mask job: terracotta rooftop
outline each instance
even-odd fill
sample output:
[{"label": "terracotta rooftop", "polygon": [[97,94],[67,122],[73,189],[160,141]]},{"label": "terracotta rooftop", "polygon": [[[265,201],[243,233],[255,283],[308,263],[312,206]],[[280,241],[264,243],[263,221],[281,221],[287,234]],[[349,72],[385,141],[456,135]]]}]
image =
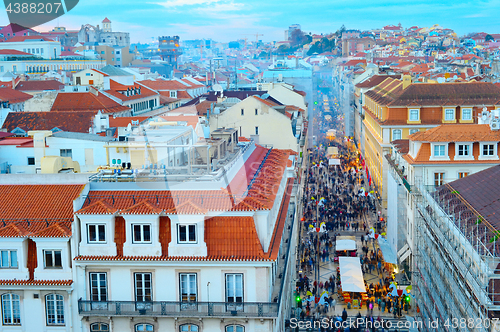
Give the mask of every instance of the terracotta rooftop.
[{"label": "terracotta rooftop", "polygon": [[395,140],[391,142],[394,146],[395,149],[401,154],[405,154],[409,152],[409,140],[407,139],[403,139],[399,140]]},{"label": "terracotta rooftop", "polygon": [[[150,118],[148,117],[141,116],[137,116],[135,117],[110,117],[109,120],[109,127],[126,127],[133,122],[136,123],[138,120],[139,124],[140,124]],[[136,126],[135,124],[132,126]]]},{"label": "terracotta rooftop", "polygon": [[448,105],[452,106],[471,105],[491,105],[500,104],[500,88],[491,83],[481,82],[455,83],[413,83],[403,90],[401,81],[393,82],[396,81],[389,78],[378,85],[372,90],[367,92],[365,95],[381,105],[394,106],[402,106],[404,107],[412,105],[429,106],[444,106]]},{"label": "terracotta rooftop", "polygon": [[[205,211],[245,211],[268,210],[272,208],[276,196],[275,187],[282,179],[290,152],[276,149],[271,150],[265,162],[263,161],[269,149],[258,146],[240,169],[227,187],[220,190],[178,190],[168,191],[164,190],[150,191],[104,191],[94,190],[89,192],[84,208],[98,201],[102,201],[119,210],[126,210],[146,199],[151,206],[162,210],[169,214],[199,214]],[[255,173],[261,164],[260,173]],[[252,186],[248,187],[251,182]]]},{"label": "terracotta rooftop", "polygon": [[489,124],[445,124],[425,131],[420,131],[415,133],[410,136],[410,140],[414,141],[431,142],[488,142],[493,141],[500,142],[500,131],[491,131]]},{"label": "terracotta rooftop", "polygon": [[29,130],[51,130],[55,128],[65,131],[74,132],[89,133],[89,130],[92,126],[95,112],[88,112],[84,111],[80,112],[10,112],[7,116],[3,124],[2,128],[10,132],[18,127],[26,131]]},{"label": "terracotta rooftop", "polygon": [[0,227],[2,221],[49,220],[49,221],[57,219],[68,220],[72,220],[73,216],[73,200],[77,198],[85,185],[77,185],[0,185],[0,197],[3,197],[0,201]]},{"label": "terracotta rooftop", "polygon": [[53,104],[51,111],[93,111],[96,113],[98,111],[102,111],[102,113],[117,113],[129,110],[129,107],[123,106],[101,93],[96,96],[93,92],[59,92]]},{"label": "terracotta rooftop", "polygon": [[21,81],[16,85],[15,89],[21,91],[45,91],[54,90],[58,91],[63,89],[64,88],[64,84],[56,80],[31,80],[27,81]]},{"label": "terracotta rooftop", "polygon": [[0,285],[5,286],[16,286],[20,285],[27,286],[70,286],[73,282],[73,280],[36,280],[30,279],[28,280],[0,280]]},{"label": "terracotta rooftop", "polygon": [[374,75],[368,79],[356,85],[356,87],[361,88],[372,88],[378,85],[388,78],[397,79],[399,80],[401,77],[401,75]]},{"label": "terracotta rooftop", "polygon": [[54,40],[38,35],[31,35],[29,36],[15,36],[7,40],[9,41],[6,42],[15,42],[34,41],[32,40],[39,41],[49,41],[53,42]]},{"label": "terracotta rooftop", "polygon": [[[146,87],[136,83],[130,86],[121,84],[113,80],[110,80],[110,89],[104,91],[107,93],[120,100],[125,101],[140,99],[157,95],[157,93]],[[131,94],[128,96],[121,92],[130,91],[128,90],[140,89],[140,94]]]},{"label": "terracotta rooftop", "polygon": [[4,88],[0,88],[0,101],[7,101],[11,104],[14,104],[27,101],[28,100],[32,98],[34,98],[29,94],[6,87]]},{"label": "terracotta rooftop", "polygon": [[20,222],[8,221],[2,221],[0,224],[0,237],[19,237],[42,238],[51,238],[70,237],[72,233],[71,228],[72,221],[30,221],[32,222],[24,221]]},{"label": "terracotta rooftop", "polygon": [[20,51],[16,50],[4,49],[0,49],[0,55],[16,55],[29,56],[33,56],[33,54]]}]

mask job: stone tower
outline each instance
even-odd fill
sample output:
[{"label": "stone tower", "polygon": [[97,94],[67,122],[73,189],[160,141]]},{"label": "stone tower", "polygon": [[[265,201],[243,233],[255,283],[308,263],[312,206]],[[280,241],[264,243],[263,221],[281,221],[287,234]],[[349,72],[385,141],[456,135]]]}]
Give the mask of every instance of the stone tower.
[{"label": "stone tower", "polygon": [[102,21],[103,25],[103,30],[101,31],[106,32],[112,32],[111,22],[107,17]]}]

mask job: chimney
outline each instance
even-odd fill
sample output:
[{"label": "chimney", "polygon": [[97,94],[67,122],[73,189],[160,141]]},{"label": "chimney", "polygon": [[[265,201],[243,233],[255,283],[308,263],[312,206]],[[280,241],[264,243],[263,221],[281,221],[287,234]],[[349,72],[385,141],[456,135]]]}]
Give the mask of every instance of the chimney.
[{"label": "chimney", "polygon": [[404,75],[403,78],[403,90],[404,90],[412,84],[412,79],[410,75]]}]

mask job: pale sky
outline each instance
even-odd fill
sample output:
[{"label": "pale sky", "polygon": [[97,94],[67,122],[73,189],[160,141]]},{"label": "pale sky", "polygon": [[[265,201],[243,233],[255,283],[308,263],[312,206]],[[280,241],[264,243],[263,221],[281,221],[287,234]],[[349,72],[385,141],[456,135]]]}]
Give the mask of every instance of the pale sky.
[{"label": "pale sky", "polygon": [[[82,24],[102,25],[101,21],[107,17],[113,22],[113,31],[131,32],[131,42],[146,42],[156,38],[160,35],[178,35],[183,39],[213,38],[213,40],[226,42],[246,37],[250,40],[255,40],[255,33],[264,34],[258,38],[265,41],[284,40],[284,31],[289,25],[298,23],[306,33],[325,33],[334,32],[343,24],[350,29],[360,29],[364,30],[383,27],[384,25],[401,23],[405,27],[415,26],[423,27],[438,24],[444,27],[453,29],[460,35],[472,32],[500,33],[500,21],[497,16],[500,11],[500,0],[480,0],[476,1],[450,0],[323,0],[310,1],[298,0],[143,0],[139,1],[123,0],[81,0],[74,9],[60,18],[33,29],[38,30],[49,30],[58,25],[71,29],[79,29]],[[5,25],[9,24],[6,12],[1,11],[0,24]]]}]

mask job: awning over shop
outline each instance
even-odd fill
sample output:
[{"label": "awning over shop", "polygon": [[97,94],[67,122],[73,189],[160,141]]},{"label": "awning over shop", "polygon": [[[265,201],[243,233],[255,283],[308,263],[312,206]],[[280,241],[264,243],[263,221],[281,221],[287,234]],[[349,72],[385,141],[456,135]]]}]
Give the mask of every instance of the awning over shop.
[{"label": "awning over shop", "polygon": [[382,252],[383,258],[386,263],[397,264],[397,256],[395,251],[387,240],[387,239],[384,238],[380,236],[379,235],[378,240],[379,246]]},{"label": "awning over shop", "polygon": [[362,293],[366,292],[366,290],[359,257],[339,257],[339,263],[341,282],[342,292],[351,292]]},{"label": "awning over shop", "polygon": [[336,251],[352,250],[356,250],[356,244],[355,237],[351,236],[338,236],[336,240]]}]

